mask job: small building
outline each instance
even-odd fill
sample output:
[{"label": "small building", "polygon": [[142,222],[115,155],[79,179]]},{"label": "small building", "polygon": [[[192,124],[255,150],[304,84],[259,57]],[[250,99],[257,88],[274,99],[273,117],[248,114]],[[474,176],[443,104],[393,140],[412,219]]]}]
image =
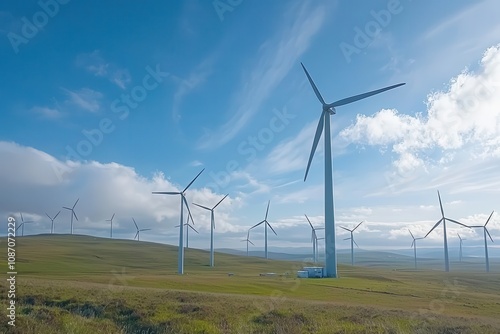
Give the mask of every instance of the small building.
[{"label": "small building", "polygon": [[303,271],[306,271],[308,274],[307,278],[321,278],[326,277],[326,272],[324,267],[305,267],[304,266]]},{"label": "small building", "polygon": [[302,271],[297,271],[297,277],[300,278],[308,278],[308,271],[306,271],[300,270]]}]

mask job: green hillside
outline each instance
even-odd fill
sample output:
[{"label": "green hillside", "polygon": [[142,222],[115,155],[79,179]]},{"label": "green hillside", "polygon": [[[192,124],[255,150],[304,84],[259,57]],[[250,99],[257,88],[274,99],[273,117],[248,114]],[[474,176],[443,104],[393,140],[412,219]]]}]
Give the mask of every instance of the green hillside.
[{"label": "green hillside", "polygon": [[[209,268],[209,252],[186,248],[185,275],[177,275],[177,247],[155,243],[108,239],[73,235],[42,235],[18,238],[16,249],[17,274],[18,324],[15,330],[4,324],[0,328],[13,333],[95,333],[97,328],[107,328],[106,333],[395,333],[412,333],[423,327],[421,333],[500,333],[500,275],[486,273],[395,270],[361,267],[339,266],[340,279],[296,279],[295,270],[311,263],[269,260],[218,253],[215,257],[216,268]],[[2,279],[2,304],[7,302],[7,287]],[[260,276],[261,273],[276,273],[276,276]],[[5,238],[0,242],[5,246]]]}]

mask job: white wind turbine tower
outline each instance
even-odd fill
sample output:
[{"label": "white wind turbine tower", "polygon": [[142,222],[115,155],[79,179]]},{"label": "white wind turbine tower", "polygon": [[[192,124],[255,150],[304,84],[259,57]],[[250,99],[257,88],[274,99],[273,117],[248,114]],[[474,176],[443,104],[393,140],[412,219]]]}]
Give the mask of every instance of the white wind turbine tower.
[{"label": "white wind turbine tower", "polygon": [[244,240],[241,241],[246,241],[247,245],[246,243],[246,255],[248,258],[249,254],[249,243],[255,246],[253,242],[249,239],[249,236],[250,228],[247,232],[247,238]]},{"label": "white wind turbine tower", "polygon": [[492,211],[484,226],[478,225],[480,226],[469,226],[472,228],[482,228],[483,230],[484,239],[485,253],[486,268],[486,272],[488,272],[490,271],[490,267],[489,262],[488,252],[487,235],[488,235],[491,241],[494,242],[489,232],[486,227],[490,220],[494,212],[495,211]]},{"label": "white wind turbine tower", "polygon": [[72,208],[67,207],[63,207],[63,208],[71,211],[71,234],[73,234],[73,215],[78,222],[78,219],[74,210],[74,209],[77,204],[79,200],[79,197],[75,203]]},{"label": "white wind turbine tower", "polygon": [[137,241],[140,241],[140,232],[143,231],[147,231],[152,229],[147,228],[149,229],[139,229],[134,218],[132,218],[133,221],[137,231],[135,236],[134,237],[134,241],[137,237]]},{"label": "white wind turbine tower", "polygon": [[444,251],[445,267],[445,271],[449,273],[449,264],[448,245],[447,241],[446,222],[447,220],[456,224],[466,227],[470,228],[470,227],[459,222],[455,220],[445,217],[441,199],[439,191],[437,191],[440,205],[440,209],[442,214],[442,217],[425,236],[424,238],[426,238],[439,224],[443,223],[444,239]]},{"label": "white wind turbine tower", "polygon": [[355,240],[354,241],[353,232],[364,222],[360,222],[355,228],[351,230],[341,226],[340,227],[345,230],[350,232],[350,237],[348,238],[343,239],[345,240],[351,240],[351,265],[354,265],[354,243],[359,249],[359,247]]},{"label": "white wind turbine tower", "polygon": [[115,214],[114,212],[111,218],[112,219],[105,220],[108,221],[110,222],[110,238],[112,238],[113,225],[113,221]]},{"label": "white wind turbine tower", "polygon": [[459,257],[459,261],[462,262],[463,254],[462,248],[463,242],[463,241],[467,239],[463,238],[461,238],[461,236],[457,233],[457,235],[460,240]]},{"label": "white wind turbine tower", "polygon": [[269,226],[274,233],[276,235],[277,235],[273,228],[272,227],[267,220],[270,202],[270,200],[269,199],[266,212],[265,219],[252,227],[249,229],[252,229],[262,224],[265,224],[265,258],[268,259],[268,236],[267,227]]},{"label": "white wind turbine tower", "polygon": [[[185,192],[193,183],[199,176],[204,170],[203,168],[192,181],[180,192],[151,192],[154,194],[178,195],[180,195],[180,221],[179,225],[183,225],[183,217],[184,203],[190,212],[188,203],[185,197]],[[183,274],[184,270],[184,254],[183,237],[183,233],[184,229],[180,228],[179,238],[178,255],[178,274]]]},{"label": "white wind turbine tower", "polygon": [[403,85],[402,83],[339,100],[329,104],[326,103],[320,93],[304,65],[301,63],[307,77],[314,91],[316,96],[322,105],[322,113],[317,128],[304,178],[305,182],[315,152],[322,133],[324,130],[324,141],[325,167],[324,165],[325,179],[324,193],[325,201],[325,226],[326,276],[336,278],[337,276],[337,264],[335,234],[334,205],[333,185],[332,164],[331,135],[330,132],[330,116],[336,113],[335,107],[339,107],[383,92]]},{"label": "white wind turbine tower", "polygon": [[410,247],[413,247],[414,249],[414,266],[416,270],[417,268],[417,245],[416,241],[419,240],[424,239],[423,237],[415,238],[411,231],[409,230],[408,230],[413,239],[412,243]]},{"label": "white wind turbine tower", "polygon": [[[195,232],[198,234],[200,233],[190,224],[189,223],[190,218],[194,225],[194,219],[193,221],[190,211],[188,215],[187,222],[183,225],[186,226],[186,243],[185,248],[189,249],[189,228],[190,228]],[[180,225],[176,225],[175,228],[180,227]]]},{"label": "white wind turbine tower", "polygon": [[318,238],[316,232],[316,230],[324,229],[324,227],[316,228],[313,226],[309,219],[307,215],[305,213],[305,216],[312,230],[311,238],[313,249],[313,262],[316,263],[318,262]]},{"label": "white wind turbine tower", "polygon": [[24,221],[22,213],[20,213],[22,223],[16,228],[16,232],[19,228],[21,228],[22,234],[23,237],[24,235],[24,226],[25,224],[34,223],[34,221]]},{"label": "white wind turbine tower", "polygon": [[55,233],[54,232],[54,221],[58,215],[59,215],[61,211],[59,211],[52,219],[46,212],[47,217],[51,220],[51,234]]},{"label": "white wind turbine tower", "polygon": [[211,235],[210,254],[210,266],[213,267],[214,265],[214,233],[215,225],[214,214],[214,210],[228,195],[227,193],[215,206],[211,208],[194,203],[193,204],[203,209],[207,210],[211,212]]}]

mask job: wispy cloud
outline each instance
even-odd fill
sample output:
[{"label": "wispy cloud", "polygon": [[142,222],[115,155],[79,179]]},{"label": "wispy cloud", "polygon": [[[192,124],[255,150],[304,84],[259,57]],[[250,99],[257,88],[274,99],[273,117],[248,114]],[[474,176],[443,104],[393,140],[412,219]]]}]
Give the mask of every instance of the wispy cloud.
[{"label": "wispy cloud", "polygon": [[66,92],[68,96],[67,104],[68,103],[90,112],[96,112],[100,110],[100,101],[104,95],[97,91],[87,88],[83,88],[79,90],[75,91],[70,90],[65,88],[62,88],[64,92]]},{"label": "wispy cloud", "polygon": [[118,65],[105,61],[99,50],[96,50],[90,53],[84,53],[77,56],[76,62],[77,66],[82,67],[88,71],[96,76],[104,77],[122,89],[126,89],[127,85],[131,82],[131,77],[129,72],[127,69],[121,68]]},{"label": "wispy cloud", "polygon": [[310,2],[302,2],[298,5],[294,5],[284,16],[280,31],[263,43],[259,49],[258,59],[250,73],[241,84],[241,88],[234,94],[230,108],[232,117],[218,129],[211,132],[201,138],[199,148],[211,148],[220,146],[228,142],[246,125],[293,67],[297,65],[298,58],[307,50],[312,39],[320,29],[324,22],[328,9],[323,5],[317,5],[313,8]]},{"label": "wispy cloud", "polygon": [[33,112],[40,115],[45,118],[54,120],[60,118],[64,115],[63,114],[60,110],[53,108],[36,106],[31,109],[32,113]]}]

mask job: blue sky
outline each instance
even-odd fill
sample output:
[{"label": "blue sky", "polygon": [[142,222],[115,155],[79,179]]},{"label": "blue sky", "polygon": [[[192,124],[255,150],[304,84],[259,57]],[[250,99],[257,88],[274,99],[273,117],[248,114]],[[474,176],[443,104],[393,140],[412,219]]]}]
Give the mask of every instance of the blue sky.
[{"label": "blue sky", "polygon": [[[144,228],[154,229],[141,235],[142,240],[177,244],[179,199],[154,195],[150,192],[182,189],[204,167],[205,171],[187,192],[189,201],[212,207],[228,192],[229,196],[216,210],[216,247],[243,247],[247,228],[263,220],[267,201],[271,200],[269,220],[279,235],[270,237],[269,245],[286,247],[309,246],[310,230],[303,216],[306,212],[316,226],[323,225],[323,151],[321,142],[306,183],[302,181],[321,108],[299,64],[303,61],[327,102],[405,81],[403,87],[339,108],[332,120],[336,214],[337,224],[349,227],[365,220],[355,238],[362,248],[410,247],[409,228],[421,237],[440,217],[436,191],[440,189],[447,216],[468,223],[482,224],[493,209],[499,210],[500,114],[500,24],[496,16],[500,6],[494,0],[432,3],[405,0],[348,2],[324,1],[251,2],[245,1],[122,2],[118,5],[96,1],[43,0],[26,2],[8,1],[0,6],[0,68],[4,78],[0,82],[0,183],[2,187],[0,210],[4,216],[21,213],[35,223],[26,226],[25,234],[46,233],[51,229],[45,212],[53,215],[79,198],[75,233],[108,236],[108,220],[116,211],[114,237],[132,238],[135,232],[131,216]],[[195,226],[201,234],[191,236],[191,246],[209,248],[209,215],[193,207]],[[479,231],[450,227],[450,243],[458,243],[457,231],[467,237],[470,246],[480,246],[482,236]],[[69,233],[69,212],[62,212],[56,220],[56,232]],[[419,245],[427,247],[442,245],[442,232],[438,229]],[[495,213],[489,225],[493,237],[500,238],[500,215]],[[256,250],[263,248],[263,229],[251,231]],[[348,248],[345,231],[338,229],[338,248]]]}]

